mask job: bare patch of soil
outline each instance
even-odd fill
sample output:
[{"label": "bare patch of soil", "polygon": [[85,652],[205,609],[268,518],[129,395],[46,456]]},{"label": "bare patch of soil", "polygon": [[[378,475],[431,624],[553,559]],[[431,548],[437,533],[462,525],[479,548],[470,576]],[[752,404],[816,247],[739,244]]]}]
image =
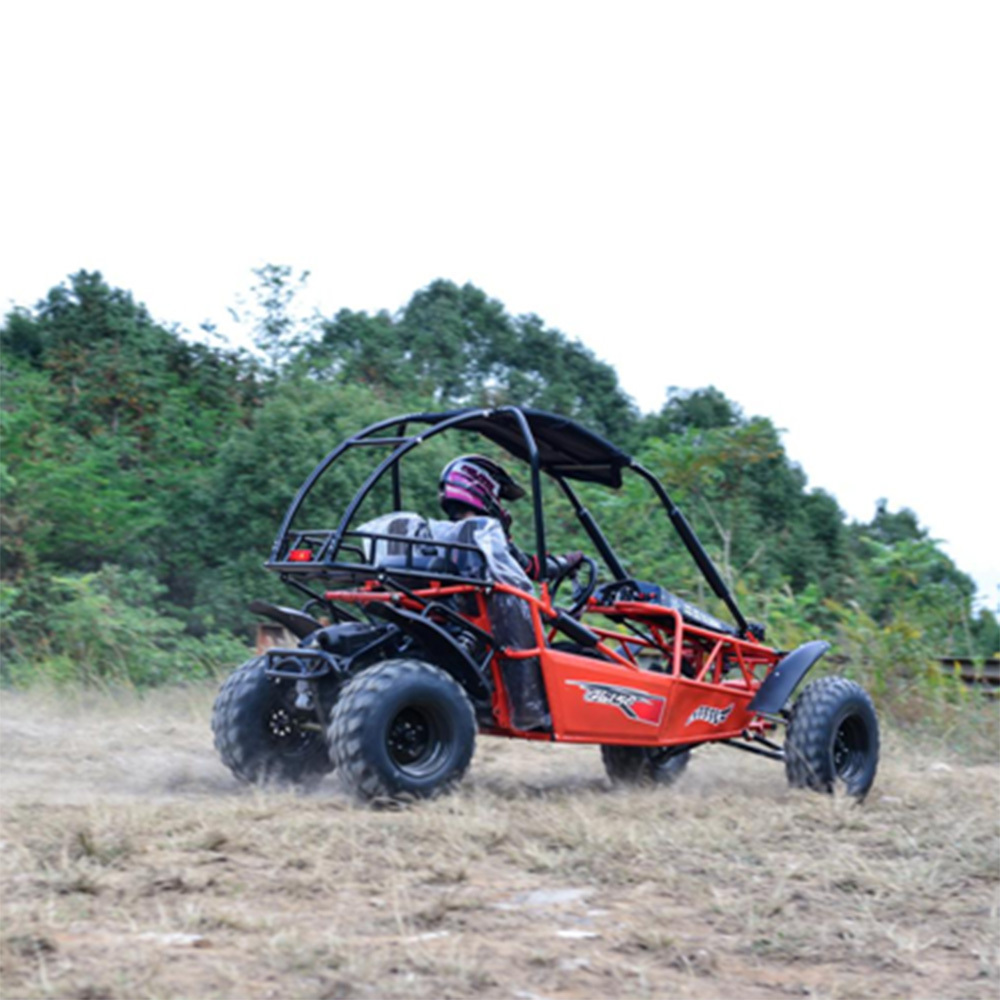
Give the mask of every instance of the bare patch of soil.
[{"label": "bare patch of soil", "polygon": [[312,794],[244,788],[216,761],[208,725],[212,690],[192,689],[64,700],[5,692],[2,701],[2,975],[0,995],[7,997],[123,998],[546,997],[819,997],[994,998],[999,990],[1000,782],[997,766],[916,756],[889,735],[876,787],[864,805],[787,789],[781,765],[713,747],[696,753],[686,774],[672,789],[612,791],[595,749],[480,739],[470,775],[456,795],[404,809],[376,810],[352,803],[331,776]]}]

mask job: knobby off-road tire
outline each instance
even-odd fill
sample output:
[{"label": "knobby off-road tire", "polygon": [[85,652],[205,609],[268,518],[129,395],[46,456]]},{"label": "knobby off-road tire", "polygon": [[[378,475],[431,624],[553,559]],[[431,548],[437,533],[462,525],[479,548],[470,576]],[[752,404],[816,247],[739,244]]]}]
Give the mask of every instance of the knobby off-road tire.
[{"label": "knobby off-road tire", "polygon": [[295,686],[291,682],[274,679],[265,675],[265,658],[259,657],[247,662],[231,674],[223,684],[213,706],[212,723],[215,747],[224,763],[240,781],[259,784],[273,783],[313,784],[333,768],[323,730],[309,730],[301,727],[302,717],[294,708]]},{"label": "knobby off-road tire", "polygon": [[690,749],[670,756],[666,749],[611,745],[601,745],[601,755],[607,775],[614,785],[670,785],[679,778],[686,768],[690,759]]},{"label": "knobby off-road tire", "polygon": [[875,778],[879,755],[879,727],[874,707],[867,693],[857,684],[842,677],[821,677],[809,684],[795,702],[789,722],[785,742],[785,765],[788,782],[792,787],[803,787],[830,793],[841,783],[848,795],[861,799],[867,794]]},{"label": "knobby off-road tire", "polygon": [[332,713],[328,734],[331,755],[343,781],[359,798],[401,800],[430,797],[453,787],[463,776],[473,756],[477,728],[473,708],[463,688],[445,671],[420,660],[400,659],[384,661],[361,672],[344,686]]}]

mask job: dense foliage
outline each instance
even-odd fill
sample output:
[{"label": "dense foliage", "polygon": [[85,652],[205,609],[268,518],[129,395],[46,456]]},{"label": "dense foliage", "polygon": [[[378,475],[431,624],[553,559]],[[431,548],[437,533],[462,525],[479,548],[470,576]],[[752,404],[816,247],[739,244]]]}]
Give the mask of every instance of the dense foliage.
[{"label": "dense foliage", "polygon": [[[988,611],[973,612],[974,585],[925,533],[912,511],[878,508],[870,524],[847,523],[833,496],[807,488],[803,471],[789,461],[771,421],[748,416],[716,389],[672,390],[659,414],[640,415],[608,364],[532,315],[513,317],[477,288],[438,281],[419,291],[397,315],[343,311],[310,324],[294,319],[291,306],[301,278],[272,265],[257,272],[255,326],[259,354],[193,342],[153,320],[129,293],[109,287],[97,273],[79,272],[31,309],[14,309],[1,328],[3,453],[0,461],[4,677],[21,681],[38,672],[148,682],[206,672],[218,661],[237,659],[248,632],[247,599],[283,595],[260,566],[293,491],[319,458],[350,431],[400,411],[515,402],[569,414],[632,451],[667,483],[751,616],[768,621],[779,645],[836,631],[843,650],[860,664],[876,655],[919,673],[931,656],[991,656],[998,647],[997,623]],[[635,575],[659,580],[697,600],[709,600],[694,568],[638,480],[616,494],[596,491],[587,500],[607,534],[620,544]],[[415,461],[418,501],[433,506],[436,473],[448,456],[439,438]],[[317,517],[336,508],[366,470],[346,462],[317,499]],[[551,548],[577,543],[574,527],[558,503]]]}]

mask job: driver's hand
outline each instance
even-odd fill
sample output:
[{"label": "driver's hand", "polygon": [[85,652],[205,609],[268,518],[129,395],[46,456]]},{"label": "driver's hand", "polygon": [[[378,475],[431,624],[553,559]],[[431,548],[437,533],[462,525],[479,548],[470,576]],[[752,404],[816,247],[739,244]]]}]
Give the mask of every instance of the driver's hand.
[{"label": "driver's hand", "polygon": [[571,575],[577,571],[584,558],[583,552],[577,550],[558,556],[548,555],[547,560],[547,570],[549,578],[557,578]]}]

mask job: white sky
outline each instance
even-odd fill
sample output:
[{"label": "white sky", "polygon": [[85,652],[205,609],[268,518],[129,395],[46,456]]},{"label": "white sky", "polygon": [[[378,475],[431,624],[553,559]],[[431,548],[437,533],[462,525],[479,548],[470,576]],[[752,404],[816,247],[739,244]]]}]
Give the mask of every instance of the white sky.
[{"label": "white sky", "polygon": [[73,271],[93,268],[146,304],[156,319],[194,329],[206,318],[219,322],[252,282],[251,269],[268,261],[310,270],[309,294],[320,310],[397,308],[435,277],[472,282],[515,314],[533,312],[616,367],[623,385],[645,411],[660,409],[667,386],[717,386],[749,413],[772,417],[812,484],[832,492],[850,517],[869,520],[879,497],[912,509],[996,608],[1000,595],[996,386],[1000,347],[1000,6],[994,2],[545,2],[197,2],[37,2],[0,4],[0,307],[31,305]]}]

